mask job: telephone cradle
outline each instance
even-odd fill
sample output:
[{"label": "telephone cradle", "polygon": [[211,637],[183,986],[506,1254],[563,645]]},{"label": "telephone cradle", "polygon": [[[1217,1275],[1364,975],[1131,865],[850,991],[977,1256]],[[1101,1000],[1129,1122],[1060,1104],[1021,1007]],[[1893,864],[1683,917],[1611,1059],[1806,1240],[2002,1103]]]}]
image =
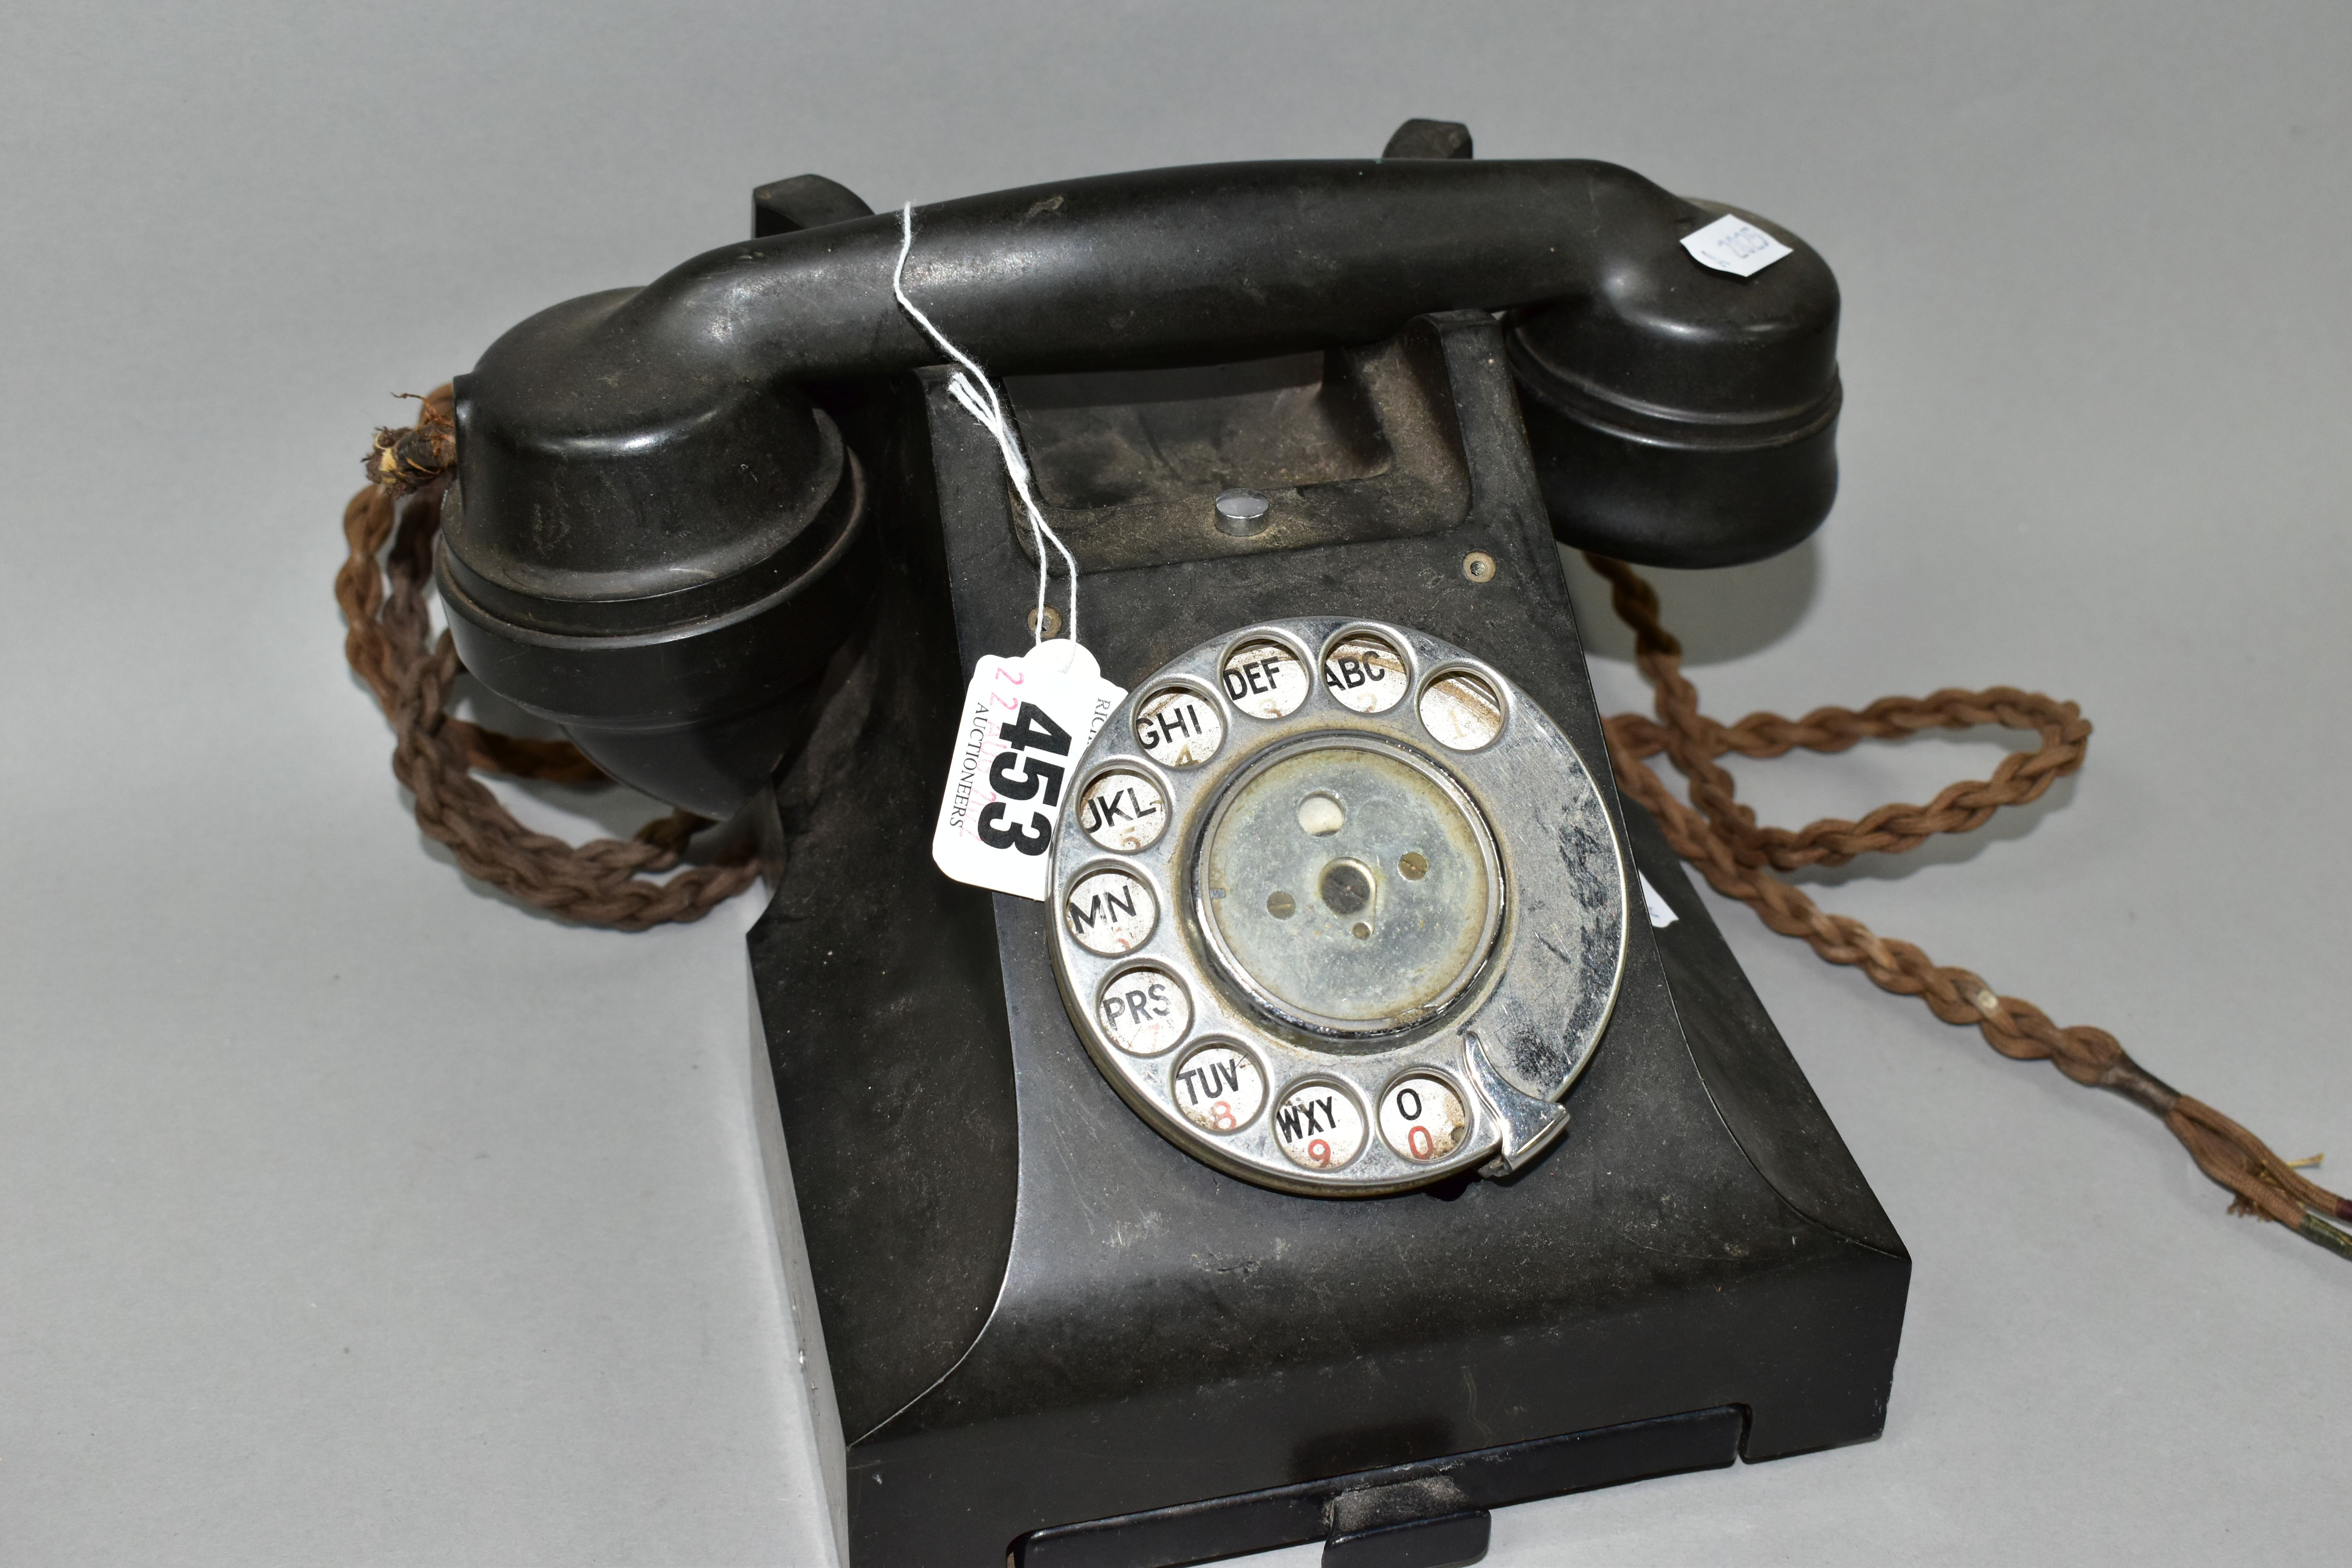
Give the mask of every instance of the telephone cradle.
[{"label": "telephone cradle", "polygon": [[[1804,537],[1827,511],[1834,479],[1836,290],[1801,240],[1749,278],[1704,268],[1676,241],[1726,209],[1682,201],[1607,165],[1475,163],[1458,129],[1412,121],[1377,163],[1226,165],[1024,190],[918,214],[908,287],[983,364],[1003,376],[1043,507],[1078,564],[1078,628],[1104,678],[1129,693],[1092,742],[1034,774],[1061,815],[1047,900],[949,879],[932,863],[941,791],[981,657],[1025,649],[1038,601],[1035,539],[992,437],[953,396],[940,358],[890,310],[897,216],[875,216],[830,182],[783,181],[757,197],[759,238],[689,264],[636,296],[595,296],[532,318],[459,382],[457,485],[447,506],[439,581],[468,668],[488,685],[558,720],[608,770],[683,805],[741,811],[761,833],[772,900],[750,934],[754,1105],[833,1528],[851,1568],[1161,1568],[1320,1540],[1332,1568],[1436,1568],[1486,1550],[1491,1509],[1523,1500],[1869,1440],[1884,1425],[1910,1265],[1893,1227],[1654,825],[1617,795],[1562,568],[1561,540],[1635,560],[1711,565],[1770,553]],[[662,325],[762,301],[817,322],[751,353],[767,380],[679,372],[625,408],[596,377],[523,369],[590,365],[613,334],[718,353]],[[1110,877],[1148,906],[1120,942],[1072,917],[1083,877]],[[1134,784],[1167,816],[1145,834],[1099,837],[1087,804]],[[1192,692],[1213,741],[1172,750],[1148,714],[1157,691]],[[1434,682],[1466,678],[1489,728],[1467,742],[1428,705]],[[1396,679],[1418,700],[1352,695],[1337,673]],[[664,550],[725,568],[656,581]],[[1586,213],[1584,251],[1545,212]],[[1213,1119],[1182,1096],[1205,1082],[1223,1098]]]}]

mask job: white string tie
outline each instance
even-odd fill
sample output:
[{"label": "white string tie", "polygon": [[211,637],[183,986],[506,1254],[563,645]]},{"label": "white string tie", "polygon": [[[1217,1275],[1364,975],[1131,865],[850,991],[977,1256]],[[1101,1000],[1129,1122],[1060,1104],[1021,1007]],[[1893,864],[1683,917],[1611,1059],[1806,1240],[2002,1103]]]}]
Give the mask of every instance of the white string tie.
[{"label": "white string tie", "polygon": [[902,238],[892,283],[897,301],[940,349],[961,367],[950,379],[948,392],[996,441],[1008,474],[1032,526],[1038,561],[1038,583],[1034,640],[1046,641],[1046,600],[1050,571],[1045,547],[1049,542],[1066,563],[1069,579],[1069,608],[1066,634],[1074,647],[1078,641],[1077,610],[1078,574],[1074,556],[1047,521],[1034,491],[1030,468],[1021,449],[1013,419],[984,370],[958,346],[911,300],[903,288],[903,277],[913,238],[911,201],[902,207]]}]

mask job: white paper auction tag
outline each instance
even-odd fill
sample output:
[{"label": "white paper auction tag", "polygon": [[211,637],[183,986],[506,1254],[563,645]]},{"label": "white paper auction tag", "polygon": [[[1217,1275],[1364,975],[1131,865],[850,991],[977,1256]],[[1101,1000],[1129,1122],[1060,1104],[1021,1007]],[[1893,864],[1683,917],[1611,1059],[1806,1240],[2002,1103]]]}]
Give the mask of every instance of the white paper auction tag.
[{"label": "white paper auction tag", "polygon": [[1043,901],[1048,891],[1051,847],[1076,763],[1126,691],[1101,678],[1095,656],[1065,638],[1041,643],[1019,658],[982,656],[966,692],[961,724],[933,837],[933,860],[950,878],[973,885]]},{"label": "white paper auction tag", "polygon": [[1731,215],[1726,215],[1682,237],[1680,242],[1692,257],[1709,268],[1746,278],[1794,253],[1791,248],[1754,225]]},{"label": "white paper auction tag", "polygon": [[1651,883],[1644,873],[1640,875],[1640,884],[1650,922],[1655,929],[1663,929],[1675,922],[1680,918],[1665,900]]}]

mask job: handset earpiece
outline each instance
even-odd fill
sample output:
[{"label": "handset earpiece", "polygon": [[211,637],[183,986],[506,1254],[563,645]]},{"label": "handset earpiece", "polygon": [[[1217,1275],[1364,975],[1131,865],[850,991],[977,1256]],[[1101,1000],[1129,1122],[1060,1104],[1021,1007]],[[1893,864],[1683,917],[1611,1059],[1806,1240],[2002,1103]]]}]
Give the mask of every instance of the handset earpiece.
[{"label": "handset earpiece", "polygon": [[590,433],[524,443],[492,418],[469,418],[474,377],[457,377],[458,476],[445,500],[435,568],[453,637],[469,672],[500,696],[556,722],[606,773],[667,802],[719,820],[731,816],[804,740],[825,664],[864,620],[875,589],[877,557],[866,473],[830,417],[791,385],[771,386],[718,442],[687,423],[655,438],[691,454],[631,487],[638,470],[625,460],[600,465],[614,484],[593,510],[575,506],[563,480],[611,453]]},{"label": "handset earpiece", "polygon": [[[688,416],[623,437],[618,450],[558,386],[517,426],[481,408],[476,375],[456,378],[459,479],[447,493],[436,570],[461,658],[494,691],[557,723],[611,776],[713,819],[729,817],[802,742],[814,718],[818,680],[830,658],[867,617],[878,554],[866,474],[831,418],[796,387],[780,382],[737,404],[712,443]],[[753,191],[754,238],[811,230],[872,214],[855,192],[812,173]],[[591,331],[638,291],[620,290],[555,307],[570,331]],[[622,489],[584,501],[576,476],[597,471]],[[484,360],[499,374],[497,345]]]},{"label": "handset earpiece", "polygon": [[[1841,298],[1831,269],[1801,238],[1746,213],[1736,214],[1788,247],[1790,253],[1745,279],[1709,268],[1675,247],[1654,266],[1606,271],[1584,294],[1511,311],[1505,337],[1534,461],[1555,531],[1564,543],[1637,563],[1687,568],[1739,564],[1787,551],[1811,534],[1830,511],[1837,488],[1835,427],[1843,399],[1835,350]],[[1692,229],[1732,209],[1695,202]]]}]

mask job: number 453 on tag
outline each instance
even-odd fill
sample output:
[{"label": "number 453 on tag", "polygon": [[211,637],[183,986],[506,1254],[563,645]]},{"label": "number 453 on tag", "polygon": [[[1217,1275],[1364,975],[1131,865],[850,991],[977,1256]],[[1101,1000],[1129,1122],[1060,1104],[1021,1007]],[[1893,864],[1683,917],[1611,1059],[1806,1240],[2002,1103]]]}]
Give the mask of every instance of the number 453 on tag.
[{"label": "number 453 on tag", "polygon": [[982,656],[967,689],[959,734],[934,834],[932,858],[945,874],[962,882],[1038,900],[1047,896],[1052,843],[1075,764],[1126,691],[1100,678],[1098,662],[1082,647],[1057,639],[1040,644],[1020,658]]}]

